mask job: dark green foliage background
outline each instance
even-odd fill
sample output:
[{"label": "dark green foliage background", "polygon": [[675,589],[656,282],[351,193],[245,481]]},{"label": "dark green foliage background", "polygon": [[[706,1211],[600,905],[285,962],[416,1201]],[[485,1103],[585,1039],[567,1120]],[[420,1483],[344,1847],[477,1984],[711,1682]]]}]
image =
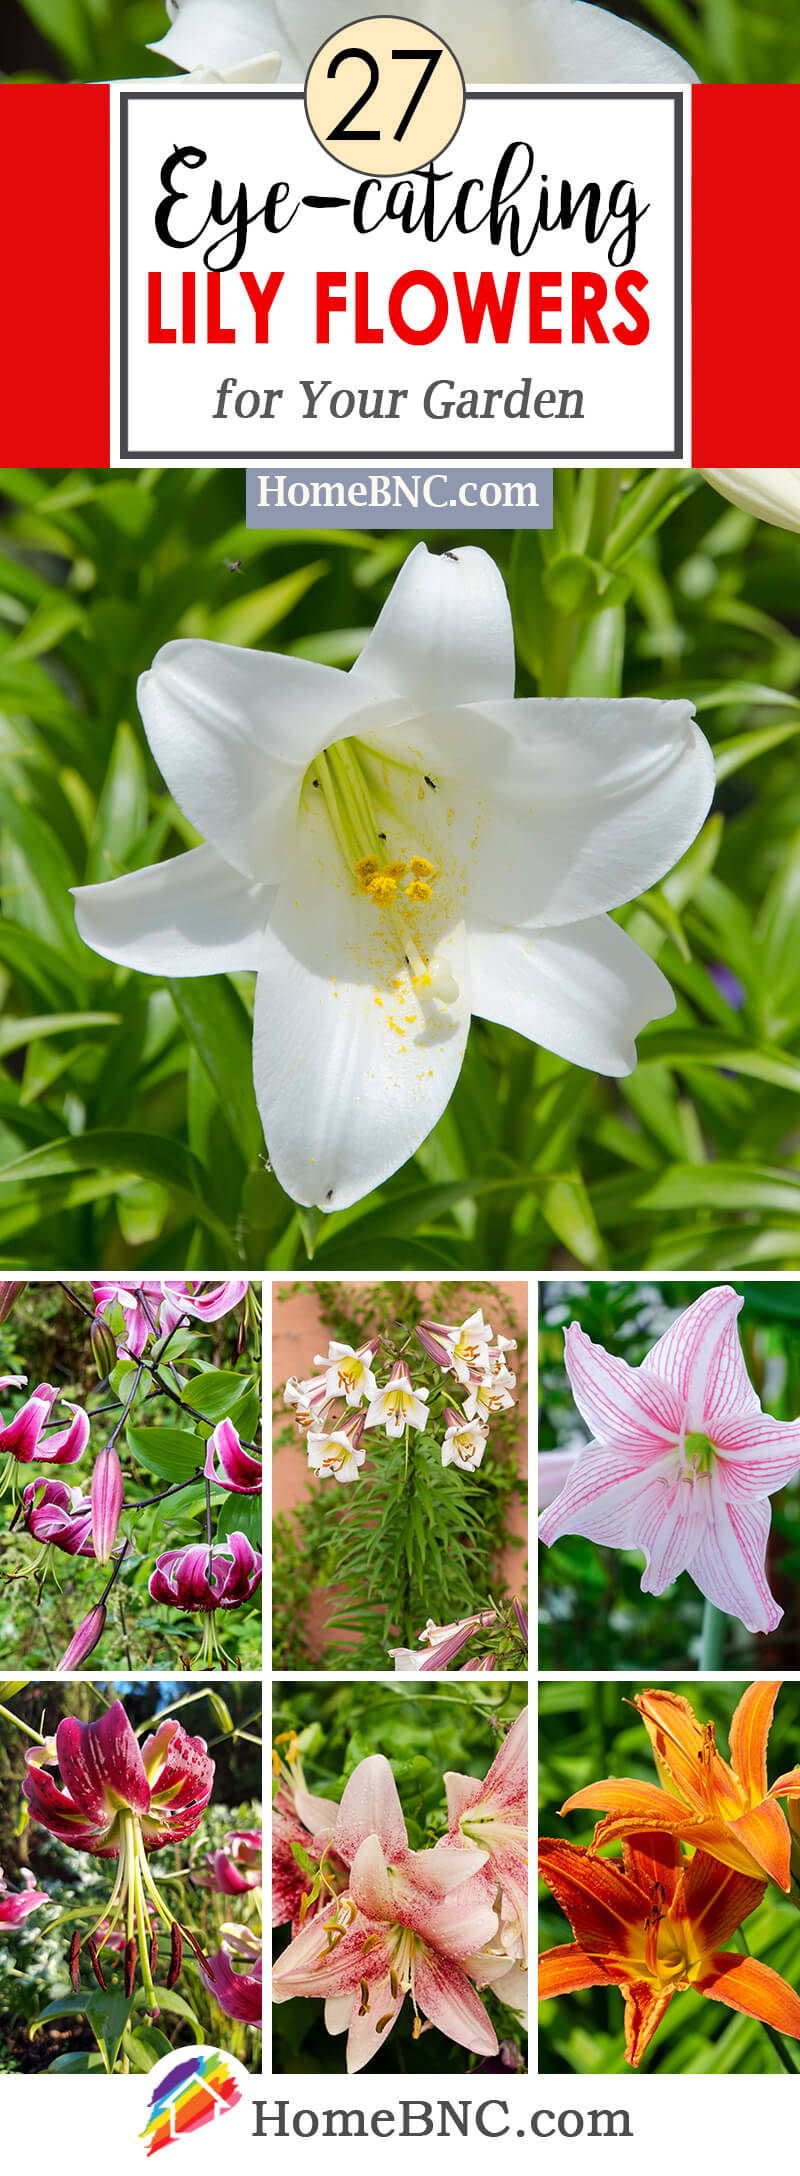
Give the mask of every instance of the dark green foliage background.
[{"label": "dark green foliage background", "polygon": [[[495,1596],[501,1552],[511,1539],[506,1515],[511,1494],[528,1497],[518,1471],[520,1423],[516,1406],[494,1416],[484,1459],[474,1476],[441,1466],[441,1436],[409,1434],[408,1474],[404,1474],[405,1448],[378,1431],[365,1437],[366,1468],[355,1487],[317,1485],[309,1499],[290,1515],[278,1513],[273,1522],[273,1664],[278,1669],[309,1667],[392,1670],[390,1646],[417,1647],[418,1635],[430,1616],[438,1625],[466,1616]],[[331,1338],[357,1347],[374,1334],[402,1335],[422,1320],[462,1320],[481,1305],[496,1334],[517,1334],[518,1351],[508,1356],[520,1381],[524,1381],[525,1342],[504,1296],[491,1286],[426,1288],[424,1299],[414,1288],[393,1283],[343,1288],[332,1282],[313,1285]],[[309,1651],[304,1614],[315,1588],[336,1587],[326,1630],[332,1635],[320,1657]],[[276,1384],[273,1395],[273,1448],[292,1443],[305,1464],[305,1444]],[[413,1343],[407,1357],[414,1383],[421,1379],[420,1348]],[[526,1562],[521,1555],[513,1589],[521,1598],[526,1590]],[[454,1667],[485,1648],[479,1636],[458,1658]],[[273,1287],[273,1308],[291,1295],[292,1287]],[[457,1404],[459,1386],[449,1377]]]},{"label": "dark green foliage background", "polygon": [[[704,1600],[686,1571],[661,1597],[640,1593],[643,1554],[603,1548],[578,1536],[566,1536],[549,1549],[539,1546],[539,1658],[541,1669],[612,1670],[630,1668],[633,1661],[653,1669],[684,1669],[698,1659]],[[677,1314],[690,1305],[704,1285],[674,1280],[575,1283],[547,1281],[540,1289],[539,1378],[539,1449],[545,1451],[586,1443],[590,1437],[574,1403],[563,1361],[563,1329],[572,1320],[594,1340],[635,1367]],[[725,1617],[721,1667],[752,1670],[762,1674],[800,1667],[800,1484],[796,1480],[772,1498],[772,1525],[767,1562],[771,1588],[786,1614],[774,1634],[752,1636],[736,1618]],[[773,1394],[767,1396],[766,1409],[783,1422],[800,1417],[800,1284],[745,1281],[736,1284],[744,1299],[739,1331],[751,1380],[763,1399],[766,1367]]]},{"label": "dark green foliage background", "polygon": [[[554,532],[475,532],[503,569],[515,615],[519,693],[689,695],[717,749],[719,784],[714,811],[681,866],[619,918],[658,957],[678,996],[677,1014],[641,1035],[639,1067],[628,1081],[601,1081],[500,1028],[475,1021],[461,1078],[445,1116],[412,1161],[365,1201],[333,1217],[294,1208],[269,1170],[251,1079],[252,975],[169,982],[111,968],[76,936],[69,886],[147,865],[196,842],[151,763],[135,704],[136,677],[167,638],[191,635],[272,648],[349,667],[417,534],[333,531],[247,533],[238,474],[203,472],[0,476],[0,741],[4,786],[0,826],[0,1264],[300,1267],[443,1271],[561,1266],[792,1267],[798,1261],[800,1029],[800,773],[800,540],[730,509],[693,473],[558,473]],[[436,550],[458,541],[443,531],[428,538]]]},{"label": "dark green foliage background", "polygon": [[[291,1729],[313,1733],[302,1758],[306,1785],[314,1793],[338,1801],[353,1769],[369,1754],[382,1753],[390,1761],[403,1808],[411,1849],[429,1849],[447,1832],[445,1774],[448,1769],[481,1778],[486,1774],[509,1728],[526,1704],[526,1691],[519,1685],[492,1686],[472,1680],[465,1686],[426,1685],[421,1689],[403,1685],[381,1688],[375,1684],[311,1685],[285,1678],[273,1687],[274,1737]],[[345,2038],[326,2033],[322,2003],[301,1998],[272,2006],[273,2064],[274,2072],[343,2074]],[[411,2006],[407,2001],[378,2058],[374,2058],[365,2072],[461,2074],[479,2067],[476,2057],[432,2028],[413,2041]],[[501,2042],[506,2039],[525,2050],[519,2019],[485,1989],[480,1992]],[[276,1950],[285,1949],[289,1928],[276,1930]]]},{"label": "dark green foliage background", "polygon": [[[661,1679],[593,1683],[542,1683],[539,1688],[539,1834],[589,1846],[598,1816],[578,1810],[561,1819],[558,1809],[570,1794],[610,1775],[656,1782],[655,1766],[643,1723],[624,1702]],[[676,1994],[639,2068],[661,2074],[705,2074],[780,2073],[785,2068],[760,2023],[690,1991]],[[542,2073],[631,2074],[624,2055],[623,2000],[617,1988],[563,1996],[539,2005],[539,2068]],[[744,1928],[748,1949],[797,1989],[800,1972],[800,1911],[772,1885]],[[728,1759],[728,1728],[746,1683],[738,1678],[719,1682],[678,1681],[668,1687],[689,1698],[701,1722],[715,1721],[718,1749]],[[768,1747],[770,1780],[796,1765],[800,1738],[800,1689],[787,1685],[779,1694]],[[571,1929],[548,1892],[540,1883],[539,1951],[571,1940]],[[800,2069],[800,2045],[784,2037],[788,2068]],[[621,1856],[614,1846],[604,1856]],[[742,1948],[736,1937],[726,1947]]]}]

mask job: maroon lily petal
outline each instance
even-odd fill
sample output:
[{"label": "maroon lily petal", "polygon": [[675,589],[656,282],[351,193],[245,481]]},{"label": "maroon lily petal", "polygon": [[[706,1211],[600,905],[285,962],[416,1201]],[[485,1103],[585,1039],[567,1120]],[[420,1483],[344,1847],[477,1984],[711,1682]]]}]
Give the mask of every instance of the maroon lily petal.
[{"label": "maroon lily petal", "polygon": [[58,1760],[63,1780],[76,1804],[89,1819],[98,1820],[125,1807],[143,1816],[150,1808],[150,1789],[138,1743],[121,1701],[116,1701],[102,1718],[84,1725],[74,1718],[61,1719],[56,1735]]}]

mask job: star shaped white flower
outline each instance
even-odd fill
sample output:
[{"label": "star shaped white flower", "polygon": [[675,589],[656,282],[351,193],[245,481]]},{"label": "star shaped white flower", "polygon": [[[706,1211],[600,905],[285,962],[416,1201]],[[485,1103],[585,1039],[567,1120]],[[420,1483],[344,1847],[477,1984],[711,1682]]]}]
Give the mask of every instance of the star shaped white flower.
[{"label": "star shaped white flower", "polygon": [[[688,64],[660,39],[588,0],[499,0],[489,9],[479,0],[425,0],[424,21],[453,47],[469,82],[654,84],[697,80]],[[344,0],[165,0],[171,27],[151,48],[186,69],[207,68],[238,72],[227,80],[246,80],[244,73],[278,56],[282,80],[302,82],[318,47],[352,19]],[[419,0],[393,0],[392,15],[420,20]],[[271,80],[251,74],[249,80]]]},{"label": "star shaped white flower", "polygon": [[691,845],[713,792],[713,757],[686,701],[514,699],[514,651],[510,612],[501,576],[489,554],[472,547],[435,557],[421,544],[408,557],[359,659],[349,674],[308,660],[187,639],[169,642],[139,682],[139,704],[150,746],[171,794],[207,843],[175,859],[75,893],[77,924],[85,943],[110,960],[162,978],[256,969],[253,1072],[273,1171],[290,1197],[331,1212],[358,1201],[412,1156],[443,1113],[458,1079],[472,1012],[517,1031],[577,1065],[613,1075],[633,1070],[637,1030],[675,1005],[664,975],[606,914],[662,876]]}]

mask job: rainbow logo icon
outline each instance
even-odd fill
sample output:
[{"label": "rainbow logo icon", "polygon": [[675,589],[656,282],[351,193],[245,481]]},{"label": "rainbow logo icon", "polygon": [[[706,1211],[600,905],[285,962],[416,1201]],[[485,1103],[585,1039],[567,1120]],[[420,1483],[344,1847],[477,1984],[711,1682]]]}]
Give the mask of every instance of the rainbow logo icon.
[{"label": "rainbow logo icon", "polygon": [[169,2062],[169,2066],[158,2082],[154,2084],[149,2103],[149,2118],[141,2135],[149,2156],[227,2115],[242,2099],[241,2087],[227,2058],[218,2050],[201,2048]]}]

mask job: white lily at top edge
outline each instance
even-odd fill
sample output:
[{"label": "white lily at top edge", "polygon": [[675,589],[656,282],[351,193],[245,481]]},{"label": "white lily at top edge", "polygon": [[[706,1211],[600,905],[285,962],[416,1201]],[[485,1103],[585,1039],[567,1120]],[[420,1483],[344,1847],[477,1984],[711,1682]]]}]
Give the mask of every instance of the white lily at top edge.
[{"label": "white lily at top edge", "polygon": [[[674,50],[653,34],[586,0],[498,0],[488,9],[481,0],[393,0],[384,12],[423,23],[440,34],[455,51],[468,83],[611,83],[652,85],[696,81],[695,73]],[[370,12],[365,0],[351,7],[342,0],[225,0],[166,0],[170,28],[150,48],[202,80],[269,82],[280,72],[282,82],[302,83],[315,53],[341,26]]]},{"label": "white lily at top edge", "polygon": [[578,1066],[614,1076],[634,1069],[636,1032],[675,1007],[660,968],[610,919],[608,912],[658,881],[687,850],[705,818],[715,784],[712,754],[687,701],[516,698],[512,619],[502,578],[490,554],[472,546],[434,556],[420,543],[407,558],[357,662],[348,673],[306,659],[194,640],[169,641],[139,682],[140,709],[150,747],[169,791],[205,843],[177,858],[76,892],[77,925],[86,945],[123,966],[165,978],[255,969],[254,1076],[269,1155],[279,1183],[295,1201],[333,1212],[361,1199],[411,1157],[438,1121],[457,1083],[472,1013],[512,1029]]}]

